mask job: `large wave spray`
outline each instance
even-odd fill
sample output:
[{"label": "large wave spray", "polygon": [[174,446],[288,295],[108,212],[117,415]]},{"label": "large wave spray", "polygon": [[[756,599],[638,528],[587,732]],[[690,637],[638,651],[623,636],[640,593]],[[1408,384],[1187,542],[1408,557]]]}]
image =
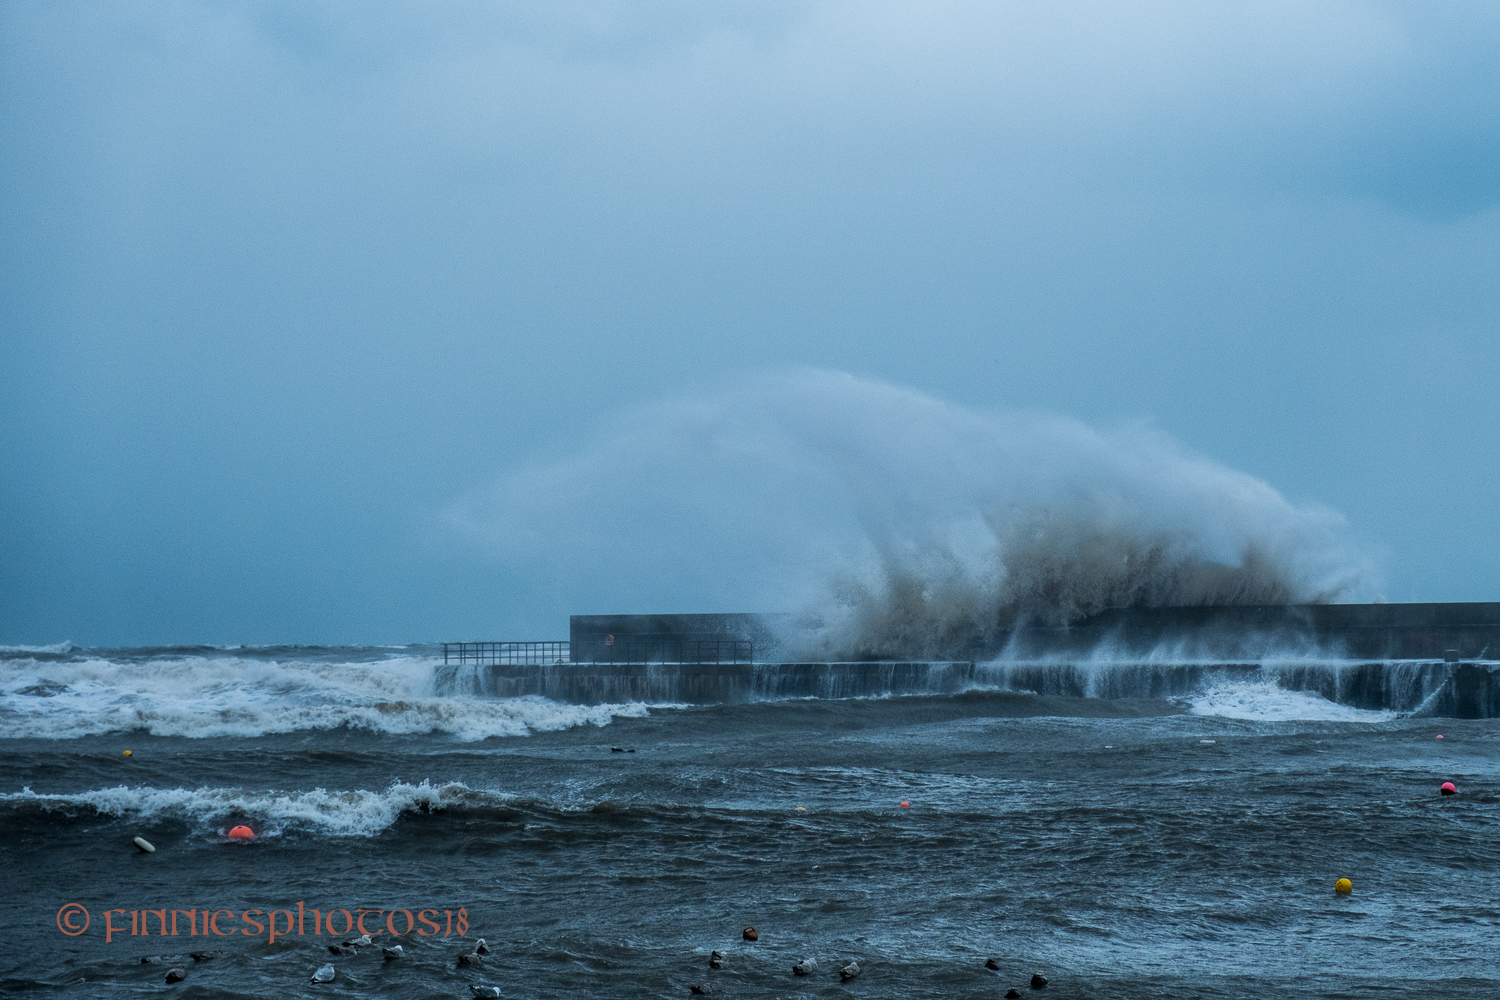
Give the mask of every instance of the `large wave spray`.
[{"label": "large wave spray", "polygon": [[1098,431],[1072,419],[1030,412],[978,412],[896,386],[835,372],[800,370],[742,381],[714,395],[668,401],[626,412],[571,459],[519,469],[492,490],[454,505],[452,521],[531,573],[545,574],[578,605],[614,611],[807,609],[822,617],[817,643],[824,653],[938,657],[979,644],[1019,621],[1064,622],[1111,607],[1318,602],[1367,594],[1373,576],[1338,514],[1323,507],[1292,505],[1267,483],[1191,453],[1149,426]]}]

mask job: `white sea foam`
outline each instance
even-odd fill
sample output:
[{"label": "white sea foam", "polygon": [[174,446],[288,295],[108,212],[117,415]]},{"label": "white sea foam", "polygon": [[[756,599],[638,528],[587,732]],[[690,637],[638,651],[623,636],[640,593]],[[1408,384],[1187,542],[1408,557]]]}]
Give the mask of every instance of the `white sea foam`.
[{"label": "white sea foam", "polygon": [[444,732],[466,741],[564,729],[586,724],[604,726],[617,717],[642,717],[649,712],[643,704],[568,705],[537,698],[499,699],[446,694],[435,689],[434,670],[440,661],[426,656],[337,663],[228,656],[184,657],[126,661],[91,658],[58,663],[25,658],[0,661],[0,732],[9,737],[69,738],[120,731],[143,731],[154,735],[200,737],[247,736],[348,726],[395,734]]},{"label": "white sea foam", "polygon": [[391,826],[404,811],[437,811],[457,806],[499,806],[511,800],[501,793],[474,790],[459,782],[433,785],[425,781],[418,785],[395,783],[383,791],[362,790],[250,791],[234,788],[173,789],[125,785],[67,794],[37,794],[26,788],[19,792],[0,794],[0,810],[31,806],[50,813],[76,814],[84,810],[139,822],[180,821],[198,830],[212,831],[231,823],[251,819],[258,836],[278,836],[291,831],[305,831],[331,836],[374,836]]},{"label": "white sea foam", "polygon": [[1315,693],[1285,689],[1269,681],[1228,682],[1212,686],[1191,698],[1191,714],[1255,721],[1320,721],[1383,722],[1397,717],[1395,712],[1363,710],[1331,702]]}]

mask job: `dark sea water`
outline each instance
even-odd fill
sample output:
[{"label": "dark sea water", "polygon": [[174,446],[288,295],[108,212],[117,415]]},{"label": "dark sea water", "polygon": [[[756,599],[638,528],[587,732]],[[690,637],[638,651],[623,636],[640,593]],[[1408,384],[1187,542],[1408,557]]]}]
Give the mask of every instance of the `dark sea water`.
[{"label": "dark sea water", "polygon": [[[1074,698],[993,689],[920,697],[788,701],[730,706],[577,706],[532,699],[491,699],[444,690],[430,649],[83,650],[61,647],[0,655],[0,992],[122,997],[472,997],[471,985],[497,985],[510,997],[683,997],[704,982],[726,997],[1001,997],[1008,987],[1044,997],[1500,997],[1500,742],[1496,721],[1395,716],[1240,677],[1177,700]],[[367,913],[373,943],[341,957],[327,950],[359,932],[314,933],[312,909]],[[262,914],[302,905],[303,934],[244,933]],[[177,936],[131,931],[131,911],[180,910]],[[89,928],[73,937],[58,927],[65,904],[87,908]],[[456,962],[481,936],[490,948],[481,967]],[[435,932],[391,935],[425,910]],[[247,844],[225,836],[242,822],[259,834]],[[335,980],[313,985],[312,971],[332,961]],[[197,922],[204,909],[218,913],[218,936]],[[810,957],[820,971],[795,978],[791,966]],[[853,960],[863,973],[843,984],[836,970]],[[400,942],[406,956],[385,962],[380,946]],[[163,983],[174,964],[187,971],[181,985]],[[1026,984],[1035,971],[1050,980],[1037,995]]]}]

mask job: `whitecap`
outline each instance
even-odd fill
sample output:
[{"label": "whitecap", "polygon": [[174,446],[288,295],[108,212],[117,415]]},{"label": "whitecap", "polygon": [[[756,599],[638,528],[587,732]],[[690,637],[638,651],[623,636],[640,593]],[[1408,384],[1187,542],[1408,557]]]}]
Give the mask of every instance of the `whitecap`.
[{"label": "whitecap", "polygon": [[55,655],[66,654],[77,648],[71,641],[64,641],[55,644],[34,646],[22,645],[0,645],[0,653],[18,653],[51,654]]},{"label": "whitecap", "polygon": [[1389,711],[1364,710],[1332,702],[1313,692],[1288,690],[1268,681],[1230,682],[1214,685],[1192,697],[1189,710],[1192,714],[1255,721],[1321,721],[1382,722],[1397,718],[1397,714]]},{"label": "whitecap", "polygon": [[502,793],[477,791],[457,782],[434,785],[425,780],[419,784],[394,783],[384,791],[312,789],[308,791],[246,790],[235,788],[204,787],[193,789],[123,785],[67,794],[35,793],[28,787],[19,792],[0,794],[0,810],[31,806],[47,812],[74,813],[85,810],[111,817],[141,822],[180,821],[200,831],[211,831],[232,821],[252,820],[258,837],[277,836],[296,830],[331,836],[373,837],[393,825],[403,812],[429,812],[462,805],[503,805],[511,799]]},{"label": "whitecap", "polygon": [[[440,658],[416,656],[339,663],[226,656],[183,656],[127,661],[87,658],[64,662],[24,659],[0,661],[0,731],[9,737],[69,738],[130,731],[162,736],[211,737],[251,737],[274,733],[351,727],[392,734],[446,733],[466,742],[588,725],[605,726],[618,717],[645,717],[649,707],[639,703],[571,705],[536,697],[492,698],[444,693],[436,687],[434,672]],[[44,690],[48,697],[23,696]]]}]

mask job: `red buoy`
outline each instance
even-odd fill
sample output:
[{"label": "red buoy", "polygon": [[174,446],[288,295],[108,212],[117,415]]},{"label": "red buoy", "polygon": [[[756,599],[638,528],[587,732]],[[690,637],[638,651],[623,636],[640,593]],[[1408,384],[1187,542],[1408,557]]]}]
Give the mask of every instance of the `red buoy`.
[{"label": "red buoy", "polygon": [[1441,795],[1447,796],[1456,794],[1457,790],[1456,785],[1452,782],[1446,782],[1441,785],[1440,790]]},{"label": "red buoy", "polygon": [[229,830],[227,835],[229,839],[238,840],[251,840],[256,836],[250,827],[243,825],[237,825]]},{"label": "red buoy", "polygon": [[910,808],[910,803],[907,801],[903,801],[899,804],[901,808]]}]

